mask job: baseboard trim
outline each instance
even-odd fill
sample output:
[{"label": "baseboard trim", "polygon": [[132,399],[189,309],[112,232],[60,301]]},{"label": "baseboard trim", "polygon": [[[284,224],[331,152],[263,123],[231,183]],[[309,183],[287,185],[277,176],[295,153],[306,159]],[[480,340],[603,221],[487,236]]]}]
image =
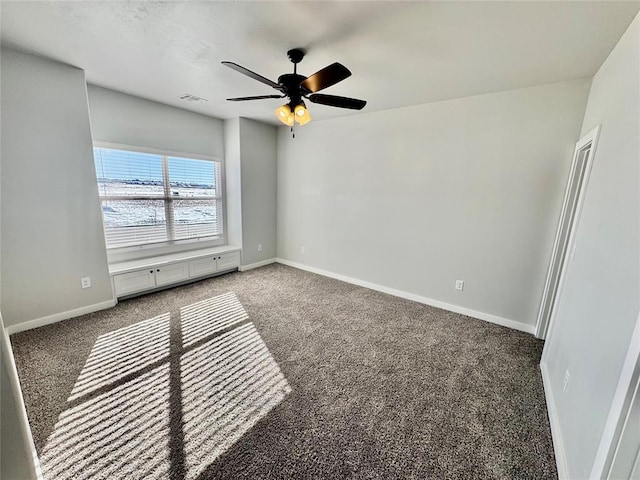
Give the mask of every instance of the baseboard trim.
[{"label": "baseboard trim", "polygon": [[531,334],[535,334],[535,326],[526,324],[494,315],[447,303],[395,289],[339,274],[280,258],[276,258],[276,262],[282,264],[328,277],[385,293],[456,313],[482,320]]},{"label": "baseboard trim", "polygon": [[548,416],[549,420],[557,468],[558,480],[569,480],[566,459],[557,410],[551,385],[548,370],[545,363],[540,362],[540,368],[542,377]]},{"label": "baseboard trim", "polygon": [[113,307],[117,304],[117,299],[113,299],[107,301],[51,315],[24,322],[14,325],[7,326],[5,329],[9,335],[36,328],[68,319]]},{"label": "baseboard trim", "polygon": [[271,264],[276,263],[277,259],[273,258],[266,260],[246,265],[238,267],[240,271],[245,271],[257,268]]}]

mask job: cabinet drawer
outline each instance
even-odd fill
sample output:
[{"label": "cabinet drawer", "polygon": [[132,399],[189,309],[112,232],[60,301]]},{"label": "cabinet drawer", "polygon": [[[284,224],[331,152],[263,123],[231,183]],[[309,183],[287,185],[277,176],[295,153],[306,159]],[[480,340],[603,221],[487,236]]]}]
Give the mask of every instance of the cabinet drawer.
[{"label": "cabinet drawer", "polygon": [[114,277],[114,281],[116,296],[123,296],[129,294],[134,293],[155,287],[155,276],[152,269],[145,269],[137,271],[116,275]]},{"label": "cabinet drawer", "polygon": [[190,277],[197,277],[217,272],[217,257],[213,256],[192,260],[189,263],[189,273]]},{"label": "cabinet drawer", "polygon": [[161,286],[182,281],[189,278],[189,271],[187,261],[182,263],[176,263],[156,268],[155,276],[156,280],[156,286]]},{"label": "cabinet drawer", "polygon": [[223,271],[239,267],[240,261],[240,256],[239,252],[231,252],[229,253],[222,254],[218,257],[217,264],[217,271]]}]

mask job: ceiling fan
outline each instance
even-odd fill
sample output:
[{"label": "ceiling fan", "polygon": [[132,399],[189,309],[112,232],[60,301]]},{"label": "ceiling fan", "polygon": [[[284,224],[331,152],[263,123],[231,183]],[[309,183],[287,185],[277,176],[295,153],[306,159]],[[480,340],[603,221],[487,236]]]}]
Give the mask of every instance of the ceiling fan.
[{"label": "ceiling fan", "polygon": [[288,97],[288,102],[275,110],[276,117],[284,124],[293,127],[295,122],[303,126],[312,120],[303,99],[307,99],[313,103],[342,108],[360,110],[366,105],[366,101],[358,99],[332,95],[320,94],[316,93],[349,77],[351,73],[345,66],[336,62],[307,77],[297,73],[297,64],[301,62],[305,54],[304,50],[298,48],[287,51],[289,59],[294,65],[293,73],[284,74],[279,77],[277,83],[266,78],[233,62],[223,61],[222,64],[247,76],[272,87],[282,94],[231,98],[226,100],[233,101],[242,101]]}]

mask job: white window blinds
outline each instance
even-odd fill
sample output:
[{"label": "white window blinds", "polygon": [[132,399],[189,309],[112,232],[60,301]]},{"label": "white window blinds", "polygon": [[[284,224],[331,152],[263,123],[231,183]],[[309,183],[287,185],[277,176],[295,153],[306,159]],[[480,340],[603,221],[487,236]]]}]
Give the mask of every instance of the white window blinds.
[{"label": "white window blinds", "polygon": [[95,148],[94,153],[99,193],[102,205],[104,228],[107,248],[113,248],[207,237],[220,237],[223,233],[223,201],[221,189],[221,167],[218,161],[184,158],[104,148]]}]

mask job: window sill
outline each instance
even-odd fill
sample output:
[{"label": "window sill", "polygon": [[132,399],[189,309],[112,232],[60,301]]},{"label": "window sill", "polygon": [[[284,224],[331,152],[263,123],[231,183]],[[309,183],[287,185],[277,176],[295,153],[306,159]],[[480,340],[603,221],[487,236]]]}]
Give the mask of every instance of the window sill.
[{"label": "window sill", "polygon": [[173,242],[164,242],[160,243],[110,249],[107,250],[107,257],[109,265],[123,263],[151,258],[155,258],[175,254],[182,254],[187,256],[192,252],[196,252],[216,247],[227,247],[226,240],[223,236],[216,238],[211,238],[184,240]]}]

